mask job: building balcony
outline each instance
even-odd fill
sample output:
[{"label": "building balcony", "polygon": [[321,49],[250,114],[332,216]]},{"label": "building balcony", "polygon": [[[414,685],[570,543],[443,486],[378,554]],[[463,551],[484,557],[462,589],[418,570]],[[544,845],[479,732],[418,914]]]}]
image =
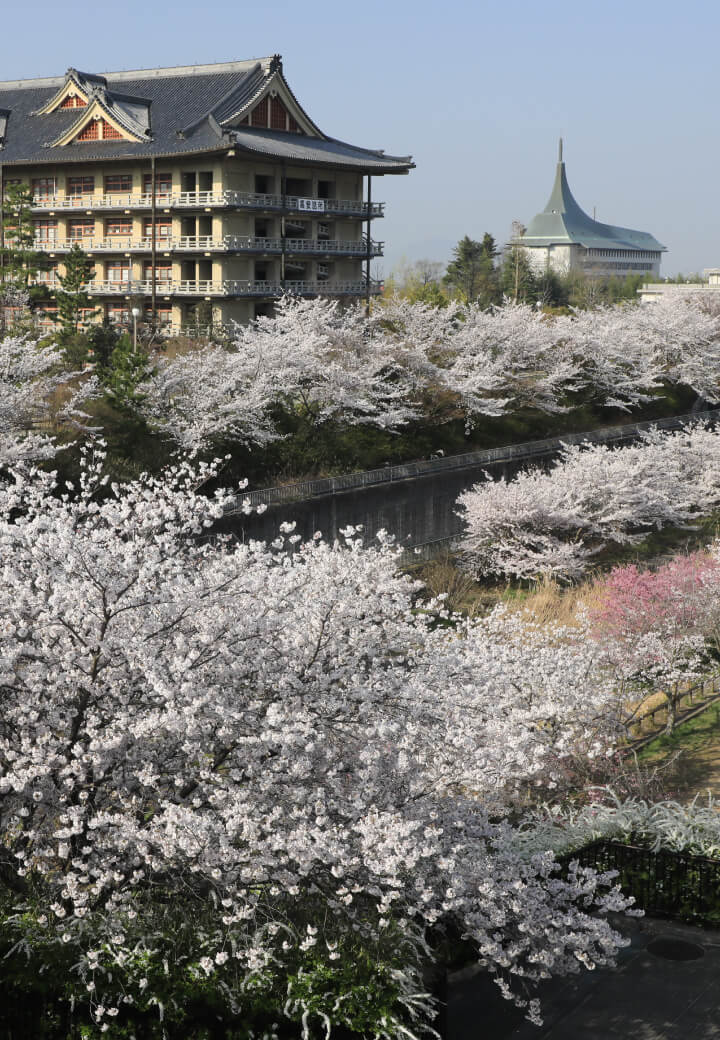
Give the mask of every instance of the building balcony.
[{"label": "building balcony", "polygon": [[[363,258],[367,257],[367,244],[365,239],[347,240],[298,239],[288,238],[284,239],[249,236],[181,236],[174,238],[156,237],[155,248],[157,253],[191,252],[248,253],[270,254],[336,256]],[[35,239],[34,249],[52,254],[67,253],[76,243],[88,254],[103,252],[130,254],[152,252],[152,238],[133,239],[122,235],[99,239],[84,238],[70,239]],[[370,256],[375,257],[383,255],[384,243],[372,240]]]},{"label": "building balcony", "polygon": [[[302,296],[334,296],[338,295],[361,296],[366,295],[366,283],[364,279],[344,281],[295,281],[221,280],[174,280],[156,279],[155,292],[157,297],[170,297],[174,296],[272,298],[279,297],[285,293]],[[85,287],[90,295],[133,296],[149,296],[153,293],[151,280],[113,281],[94,280]],[[370,293],[376,295],[382,292],[382,283],[371,280]]]},{"label": "building balcony", "polygon": [[[306,198],[296,196],[222,190],[163,193],[155,194],[155,207],[160,210],[183,209],[249,209],[267,212],[293,212],[307,214],[327,214],[348,217],[374,218],[384,216],[384,203],[379,202],[370,204],[361,200]],[[96,211],[113,211],[151,210],[152,206],[152,193],[120,193],[88,194],[80,195],[62,195],[35,197],[32,206],[33,212],[53,214],[57,212],[81,212],[89,215]]]}]

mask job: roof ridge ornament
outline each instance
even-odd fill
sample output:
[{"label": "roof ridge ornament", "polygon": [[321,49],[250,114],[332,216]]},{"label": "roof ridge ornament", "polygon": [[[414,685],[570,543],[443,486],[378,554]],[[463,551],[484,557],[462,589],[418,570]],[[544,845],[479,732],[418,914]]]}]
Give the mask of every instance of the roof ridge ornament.
[{"label": "roof ridge ornament", "polygon": [[563,163],[563,140],[562,135],[559,139],[559,143],[558,160],[559,163]]}]

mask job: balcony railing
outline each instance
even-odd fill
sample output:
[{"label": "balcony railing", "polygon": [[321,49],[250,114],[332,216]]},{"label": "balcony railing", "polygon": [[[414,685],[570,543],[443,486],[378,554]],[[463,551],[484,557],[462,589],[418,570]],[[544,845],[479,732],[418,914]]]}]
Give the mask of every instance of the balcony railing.
[{"label": "balcony railing", "polygon": [[[366,280],[332,281],[305,281],[229,280],[167,280],[158,278],[155,283],[156,295],[165,297],[179,295],[194,296],[247,297],[278,297],[286,293],[303,296],[328,295],[352,295],[363,296],[366,292]],[[94,280],[86,286],[88,293],[95,295],[149,295],[153,292],[151,280],[100,281]],[[374,295],[382,292],[382,282],[371,281],[370,292]]]},{"label": "balcony railing", "polygon": [[[221,238],[210,236],[180,236],[176,238],[156,237],[155,246],[157,252],[245,252],[282,254],[283,250],[283,239],[251,236],[225,236]],[[73,245],[78,244],[86,253],[103,252],[149,252],[152,248],[152,239],[148,237],[137,239],[120,235],[97,239],[86,237],[74,239],[34,239],[34,249],[52,253],[69,252]],[[286,238],[284,250],[286,254],[296,254],[341,255],[362,258],[367,255],[366,240],[334,240]],[[371,242],[371,256],[383,256],[384,242]]]},{"label": "balcony railing", "polygon": [[[332,214],[344,216],[383,217],[385,203],[379,202],[369,204],[363,200],[329,199],[226,190],[156,193],[155,204],[159,209],[186,208],[229,208],[295,212],[311,214]],[[115,210],[151,209],[152,205],[152,193],[90,193],[81,195],[37,196],[33,201],[32,209],[37,212]]]}]

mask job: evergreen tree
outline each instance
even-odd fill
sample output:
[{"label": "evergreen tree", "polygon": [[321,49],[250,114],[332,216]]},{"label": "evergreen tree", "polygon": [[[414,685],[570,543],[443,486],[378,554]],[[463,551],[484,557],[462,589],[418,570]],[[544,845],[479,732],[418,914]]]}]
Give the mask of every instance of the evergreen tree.
[{"label": "evergreen tree", "polygon": [[478,302],[484,307],[500,301],[501,295],[495,260],[499,253],[493,236],[486,232],[480,243],[465,236],[453,250],[453,258],[448,265],[444,279],[446,285],[467,302]]},{"label": "evergreen tree", "polygon": [[2,248],[0,248],[0,285],[20,290],[27,290],[42,265],[42,253],[34,248],[35,234],[32,213],[33,195],[28,185],[10,184],[6,186],[3,204],[2,235]]},{"label": "evergreen tree", "polygon": [[93,310],[88,313],[92,305],[92,299],[87,290],[87,286],[95,276],[92,264],[86,253],[76,241],[65,259],[65,275],[58,276],[61,287],[56,293],[59,320],[62,327],[61,338],[66,345],[76,341],[83,326],[98,312]]}]

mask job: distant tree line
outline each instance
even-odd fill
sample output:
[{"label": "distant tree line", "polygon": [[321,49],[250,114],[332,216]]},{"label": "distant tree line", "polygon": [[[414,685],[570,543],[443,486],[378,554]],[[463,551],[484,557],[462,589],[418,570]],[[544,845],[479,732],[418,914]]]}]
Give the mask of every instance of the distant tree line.
[{"label": "distant tree line", "polygon": [[[465,235],[454,248],[452,257],[444,271],[442,263],[426,259],[403,265],[386,282],[386,293],[396,292],[409,300],[443,306],[449,302],[476,303],[485,307],[501,303],[505,297],[519,303],[536,303],[551,309],[574,307],[583,308],[636,300],[639,287],[653,277],[645,273],[622,276],[592,276],[580,271],[561,273],[549,268],[541,272],[533,269],[527,253],[517,241],[525,229],[515,221],[509,242],[500,249],[493,235],[486,231],[480,241]],[[688,280],[684,275],[677,280]]]}]

